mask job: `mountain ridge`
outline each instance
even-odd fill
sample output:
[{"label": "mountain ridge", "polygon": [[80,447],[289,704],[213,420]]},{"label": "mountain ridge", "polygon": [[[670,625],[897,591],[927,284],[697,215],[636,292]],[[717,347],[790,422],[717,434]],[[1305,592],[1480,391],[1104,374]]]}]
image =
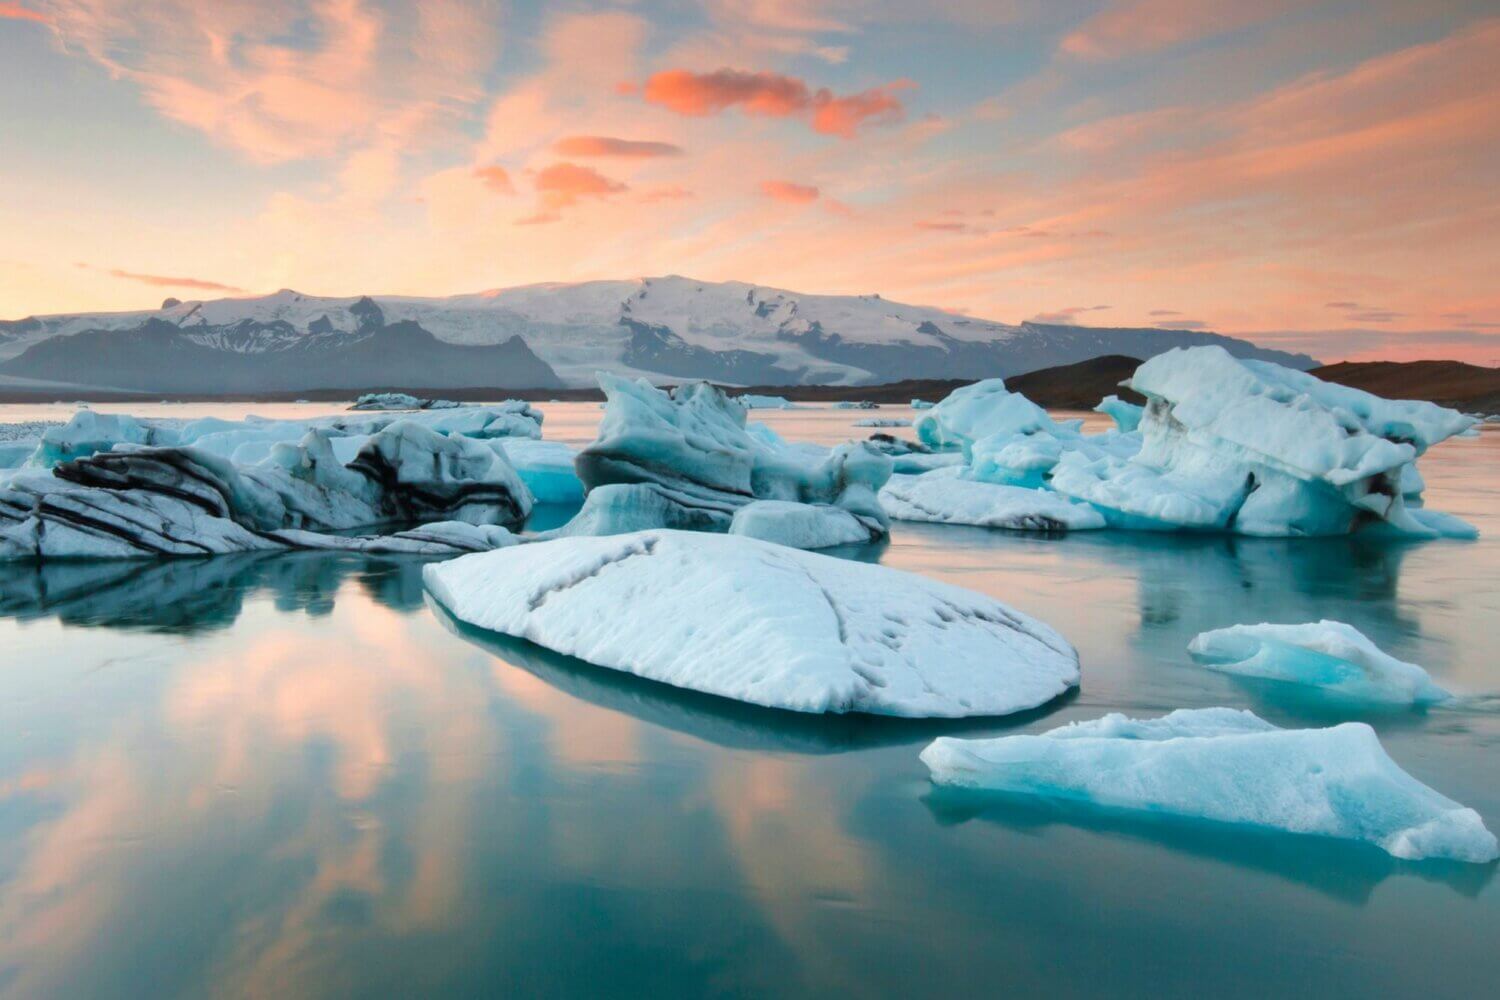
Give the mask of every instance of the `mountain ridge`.
[{"label": "mountain ridge", "polygon": [[[150,349],[187,353],[198,368],[230,380],[221,390],[312,388],[304,374],[251,358],[339,355],[378,332],[409,323],[432,339],[432,360],[410,353],[371,373],[379,385],[400,382],[438,388],[459,384],[432,369],[448,347],[492,347],[515,342],[513,371],[492,365],[484,369],[500,389],[589,385],[600,370],[665,382],[699,378],[744,385],[867,385],[909,378],[943,379],[1005,376],[1109,354],[1147,357],[1173,347],[1217,343],[1239,356],[1264,358],[1299,368],[1313,367],[1315,360],[1211,333],[1143,328],[1095,328],[1026,323],[1012,325],[884,299],[878,295],[841,296],[811,295],[739,282],[714,283],[673,277],[522,286],[443,298],[399,296],[317,297],[286,289],[267,296],[164,302],[161,309],[118,313],[60,314],[0,322],[0,374],[119,386],[121,369],[141,373],[128,387],[152,391],[183,391],[192,379],[149,358]],[[166,336],[174,337],[219,355],[185,350]],[[87,334],[85,341],[65,341],[76,350],[43,345]],[[126,339],[104,351],[111,333]]]}]

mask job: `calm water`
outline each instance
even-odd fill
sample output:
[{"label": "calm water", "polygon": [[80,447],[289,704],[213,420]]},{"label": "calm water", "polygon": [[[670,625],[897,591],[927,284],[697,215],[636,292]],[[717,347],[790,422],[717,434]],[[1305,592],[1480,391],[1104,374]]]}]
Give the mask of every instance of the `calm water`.
[{"label": "calm water", "polygon": [[[1424,463],[1431,504],[1480,524],[1483,540],[1399,545],[1089,534],[1054,541],[959,528],[897,525],[889,545],[843,553],[978,588],[1051,622],[1081,649],[1085,672],[1081,694],[1025,718],[956,726],[792,717],[692,696],[493,639],[456,634],[424,606],[418,562],[311,555],[0,570],[0,993],[19,996],[263,994],[531,995],[968,994],[972,995],[1490,996],[1500,972],[1500,895],[1494,866],[1399,863],[1372,847],[1187,824],[1108,818],[1040,805],[987,805],[934,793],[916,754],[934,734],[1033,731],[1118,710],[1152,716],[1177,707],[1240,705],[1287,726],[1353,718],[1337,706],[1192,667],[1183,649],[1195,632],[1236,622],[1344,619],[1468,697],[1459,708],[1367,716],[1399,764],[1500,825],[1500,434],[1442,445]],[[907,413],[891,406],[871,414],[826,410],[756,413],[790,436],[829,442],[848,437],[854,419]],[[546,404],[549,438],[588,440],[598,407]],[[0,420],[67,417],[67,409],[0,408]],[[258,406],[267,416],[322,408]]]}]

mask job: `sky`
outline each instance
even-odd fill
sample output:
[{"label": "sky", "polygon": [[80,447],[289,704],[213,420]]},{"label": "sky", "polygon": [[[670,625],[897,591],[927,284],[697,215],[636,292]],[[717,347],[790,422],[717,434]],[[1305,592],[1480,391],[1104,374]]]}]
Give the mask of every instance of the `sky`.
[{"label": "sky", "polygon": [[593,4],[474,0],[0,0],[0,316],[155,307],[163,299],[271,293],[447,295],[536,282],[678,274],[820,293],[880,295],[994,319],[1215,330],[1330,359],[1446,357],[1500,365],[1500,15],[1492,0],[1256,0],[950,0],[653,0]]}]

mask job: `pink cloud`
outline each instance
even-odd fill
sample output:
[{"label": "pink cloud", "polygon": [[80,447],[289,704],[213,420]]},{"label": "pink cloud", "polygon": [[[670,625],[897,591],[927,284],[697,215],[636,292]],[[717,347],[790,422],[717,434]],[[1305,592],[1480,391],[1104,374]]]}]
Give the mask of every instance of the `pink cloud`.
[{"label": "pink cloud", "polygon": [[5,2],[0,2],[0,20],[22,20],[43,23],[51,23],[51,19],[44,13],[27,8],[15,3]]},{"label": "pink cloud", "polygon": [[205,291],[214,291],[234,293],[246,293],[245,289],[231,285],[208,280],[189,277],[175,277],[133,272],[114,268],[105,270],[107,274],[116,278],[136,282],[155,287],[181,288]]},{"label": "pink cloud", "polygon": [[804,204],[817,200],[820,195],[819,187],[806,185],[784,180],[768,180],[761,183],[760,190],[763,195],[774,200],[796,204]]},{"label": "pink cloud", "polygon": [[590,167],[568,162],[559,162],[544,168],[536,173],[533,184],[539,196],[540,209],[536,214],[519,221],[523,224],[539,224],[559,221],[561,210],[576,205],[581,199],[602,198],[629,190],[627,185],[607,177]]},{"label": "pink cloud", "polygon": [[649,158],[682,156],[684,151],[681,147],[670,143],[655,141],[638,141],[605,136],[589,135],[564,137],[554,144],[553,151],[559,155],[584,158],[593,157]]},{"label": "pink cloud", "polygon": [[896,92],[914,85],[904,80],[841,97],[826,89],[812,90],[803,79],[766,72],[749,72],[725,68],[707,74],[678,69],[659,72],[647,79],[642,92],[645,100],[686,116],[701,117],[718,114],[735,107],[752,116],[806,118],[814,131],[851,139],[861,126],[895,124],[903,119],[905,109]]},{"label": "pink cloud", "polygon": [[1090,18],[1063,39],[1059,47],[1062,52],[1076,58],[1106,60],[1157,52],[1196,40],[1221,34],[1275,17],[1292,4],[1287,0],[1259,0],[1253,3],[1240,0],[1118,0]]},{"label": "pink cloud", "polygon": [[487,188],[498,193],[507,194],[514,194],[514,187],[510,175],[503,167],[495,165],[475,168],[474,174]]}]

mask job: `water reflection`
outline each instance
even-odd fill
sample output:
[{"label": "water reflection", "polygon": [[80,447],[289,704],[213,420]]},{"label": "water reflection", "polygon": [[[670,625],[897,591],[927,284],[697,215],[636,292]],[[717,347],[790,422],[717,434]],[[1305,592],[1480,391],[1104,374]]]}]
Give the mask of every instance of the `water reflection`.
[{"label": "water reflection", "polygon": [[913,720],[861,715],[811,715],[777,710],[674,687],[617,670],[599,667],[521,640],[476,628],[456,620],[434,601],[428,600],[433,614],[454,634],[575,699],[625,715],[657,727],[727,748],[814,754],[836,753],[880,746],[921,746],[941,735],[959,736],[999,729],[1021,729],[1053,713],[1077,697],[1074,691],[1038,709],[998,719],[958,720]]},{"label": "water reflection", "polygon": [[1437,860],[1417,863],[1399,860],[1374,845],[1267,830],[1147,812],[1103,809],[1082,803],[950,788],[935,788],[922,797],[937,823],[947,826],[974,821],[995,824],[1023,836],[1042,836],[1053,827],[1064,826],[1106,837],[1133,840],[1296,883],[1345,903],[1364,906],[1380,883],[1395,874],[1406,874],[1447,886],[1465,896],[1476,897],[1493,879],[1498,863],[1479,865]]},{"label": "water reflection", "polygon": [[[1250,707],[1281,725],[1326,724],[1344,711],[1204,670],[1185,655],[1192,634],[1237,622],[1342,618],[1459,691],[1497,691],[1492,644],[1500,622],[1495,543],[1406,545],[1094,534],[1048,539],[902,524],[888,546],[846,553],[988,592],[1052,623],[1082,650],[1084,691],[1027,717],[932,725],[897,720],[800,718],[685,693],[443,622],[424,608],[420,560],[311,553],[185,561],[7,567],[0,585],[0,995],[73,997],[127,993],[687,994],[736,993],[901,995],[1007,989],[1021,994],[1086,995],[1104,981],[1131,995],[1166,995],[1237,982],[1248,995],[1371,993],[1481,995],[1499,972],[1500,899],[1492,867],[1410,865],[1357,845],[1110,816],[1036,803],[955,801],[931,789],[915,749],[939,731],[983,735],[1050,728],[1071,719],[1219,704]],[[1368,717],[1403,768],[1500,824],[1493,760],[1500,724],[1492,702],[1469,698],[1458,708]]]}]

